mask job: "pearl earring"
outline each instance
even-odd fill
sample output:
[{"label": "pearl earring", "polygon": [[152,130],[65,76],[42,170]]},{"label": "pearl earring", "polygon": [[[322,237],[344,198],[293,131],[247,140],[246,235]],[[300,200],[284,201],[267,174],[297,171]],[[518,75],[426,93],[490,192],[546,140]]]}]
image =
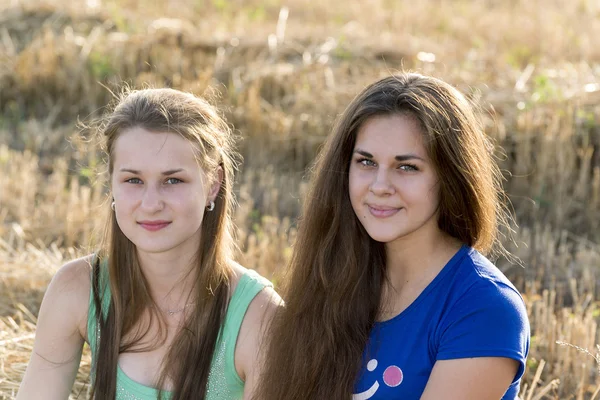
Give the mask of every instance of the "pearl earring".
[{"label": "pearl earring", "polygon": [[209,204],[206,208],[207,212],[208,210],[209,212],[214,210],[215,206],[215,202],[211,200],[209,203]]}]

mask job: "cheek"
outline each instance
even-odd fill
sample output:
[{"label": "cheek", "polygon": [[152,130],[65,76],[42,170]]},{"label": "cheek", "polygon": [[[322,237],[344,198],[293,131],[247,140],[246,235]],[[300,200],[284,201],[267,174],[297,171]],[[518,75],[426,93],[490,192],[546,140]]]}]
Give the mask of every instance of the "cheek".
[{"label": "cheek", "polygon": [[351,206],[357,218],[360,220],[365,217],[365,210],[363,206],[364,195],[362,191],[356,187],[350,186],[349,191],[349,195]]},{"label": "cheek", "polygon": [[426,185],[424,189],[426,192],[427,199],[428,199],[430,203],[437,207],[440,201],[440,186],[438,182],[434,182],[427,185]]},{"label": "cheek", "polygon": [[440,201],[439,194],[439,189],[438,185],[433,185],[430,183],[425,185],[420,185],[419,188],[415,187],[410,200],[413,206],[417,205],[421,211],[423,213],[427,215],[435,215],[438,211]]},{"label": "cheek", "polygon": [[116,203],[116,209],[117,215],[124,216],[133,212],[136,207],[138,207],[141,202],[142,195],[140,190],[135,188],[125,188],[122,190],[117,190],[113,191],[113,195],[115,199]]},{"label": "cheek", "polygon": [[201,224],[204,217],[206,200],[201,193],[191,193],[191,191],[185,193],[181,192],[171,194],[168,204],[173,216],[178,218],[181,220],[193,225]]},{"label": "cheek", "polygon": [[138,197],[141,190],[141,186],[131,185],[118,185],[114,193],[118,196],[119,200],[127,201],[131,201]]},{"label": "cheek", "polygon": [[422,203],[426,202],[427,203],[438,203],[439,193],[438,185],[430,179],[404,179],[396,186],[400,187],[405,198],[409,198]]},{"label": "cheek", "polygon": [[358,195],[362,194],[369,189],[370,181],[369,175],[366,172],[355,169],[351,167],[348,178],[349,186],[349,190],[351,195],[355,194]]},{"label": "cheek", "polygon": [[355,208],[361,200],[362,196],[360,186],[356,180],[350,179],[349,182],[349,195],[350,201],[354,209]]},{"label": "cheek", "polygon": [[182,222],[188,227],[185,229],[191,232],[196,232],[201,229],[204,222],[204,218],[205,216],[204,212],[204,208],[197,205],[189,205],[185,208],[180,208],[177,214]]}]

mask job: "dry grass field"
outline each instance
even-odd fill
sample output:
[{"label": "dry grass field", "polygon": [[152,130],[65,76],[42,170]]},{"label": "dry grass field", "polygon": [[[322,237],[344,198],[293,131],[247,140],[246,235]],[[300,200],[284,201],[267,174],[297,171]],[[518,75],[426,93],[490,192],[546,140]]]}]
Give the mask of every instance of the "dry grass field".
[{"label": "dry grass field", "polygon": [[[103,214],[108,208],[101,156],[87,140],[91,133],[80,124],[99,116],[119,86],[169,86],[208,96],[220,107],[239,134],[244,163],[235,188],[239,203],[236,215],[241,263],[277,280],[286,265],[294,240],[295,227],[304,188],[306,170],[339,112],[364,85],[388,73],[403,69],[436,75],[454,84],[480,105],[488,134],[495,140],[518,227],[506,247],[522,261],[522,266],[500,259],[497,263],[525,295],[532,327],[531,350],[521,395],[524,400],[600,398],[600,221],[600,0],[266,0],[93,0],[70,2],[63,0],[2,0],[0,6],[0,399],[14,399],[31,350],[40,301],[51,276],[65,261],[93,250]],[[86,350],[73,396],[84,399],[90,360]]]}]

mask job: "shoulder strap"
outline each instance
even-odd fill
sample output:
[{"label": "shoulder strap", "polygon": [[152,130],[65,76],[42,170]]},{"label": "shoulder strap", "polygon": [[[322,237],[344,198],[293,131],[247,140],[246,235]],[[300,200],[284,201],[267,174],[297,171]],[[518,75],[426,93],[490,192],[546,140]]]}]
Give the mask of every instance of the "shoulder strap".
[{"label": "shoulder strap", "polygon": [[250,304],[257,294],[266,287],[273,287],[272,283],[261,276],[255,270],[248,270],[240,279],[229,303],[224,325],[222,339],[225,346],[225,371],[227,375],[238,377],[235,368],[235,351],[238,335],[245,315]]}]

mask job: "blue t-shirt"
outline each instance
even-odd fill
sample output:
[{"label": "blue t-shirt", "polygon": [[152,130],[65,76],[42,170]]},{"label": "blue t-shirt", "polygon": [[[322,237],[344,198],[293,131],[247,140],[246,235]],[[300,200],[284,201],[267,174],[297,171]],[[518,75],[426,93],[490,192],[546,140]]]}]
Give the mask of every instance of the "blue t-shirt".
[{"label": "blue t-shirt", "polygon": [[529,347],[530,333],[526,310],[522,297],[506,277],[489,260],[472,248],[463,246],[411,305],[394,318],[375,324],[363,356],[363,365],[354,390],[353,400],[371,400],[419,399],[423,393],[433,367],[437,360],[443,360],[478,357],[504,357],[518,360],[521,367],[502,400],[513,400],[518,398],[520,380],[525,368],[525,362]]}]

